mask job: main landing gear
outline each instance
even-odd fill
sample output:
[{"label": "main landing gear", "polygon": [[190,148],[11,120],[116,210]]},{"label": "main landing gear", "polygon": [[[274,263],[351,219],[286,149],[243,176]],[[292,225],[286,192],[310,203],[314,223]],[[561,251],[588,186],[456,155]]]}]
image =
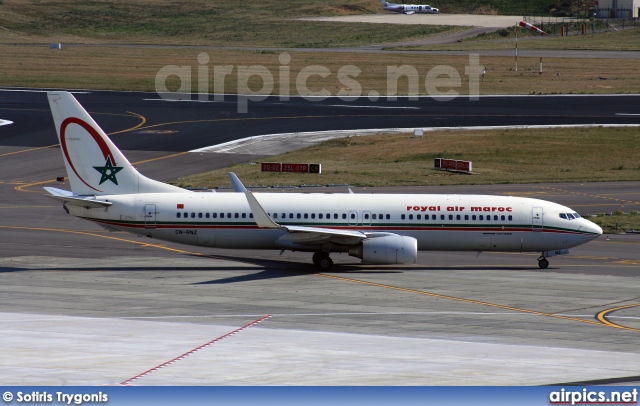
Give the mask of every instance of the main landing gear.
[{"label": "main landing gear", "polygon": [[538,259],[538,264],[541,269],[545,269],[548,268],[549,264],[549,262],[544,255],[541,255]]},{"label": "main landing gear", "polygon": [[328,253],[322,252],[323,251],[318,251],[313,254],[312,260],[315,265],[323,271],[327,271],[331,269],[333,265],[333,262]]}]

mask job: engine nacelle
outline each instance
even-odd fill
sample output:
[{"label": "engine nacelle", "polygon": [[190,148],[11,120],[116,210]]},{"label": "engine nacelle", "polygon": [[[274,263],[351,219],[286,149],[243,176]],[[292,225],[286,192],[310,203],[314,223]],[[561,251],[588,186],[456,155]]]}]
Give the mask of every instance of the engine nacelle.
[{"label": "engine nacelle", "polygon": [[415,264],[417,261],[417,239],[410,237],[393,235],[395,236],[387,236],[365,239],[359,245],[349,248],[349,255],[362,259],[363,263],[372,264]]}]

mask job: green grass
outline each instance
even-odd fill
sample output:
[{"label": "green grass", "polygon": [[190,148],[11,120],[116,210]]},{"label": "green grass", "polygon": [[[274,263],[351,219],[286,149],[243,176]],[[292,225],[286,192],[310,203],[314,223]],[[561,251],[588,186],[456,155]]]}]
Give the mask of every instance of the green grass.
[{"label": "green grass", "polygon": [[[628,181],[640,179],[640,142],[637,128],[590,128],[586,129],[566,129],[481,131],[429,132],[422,138],[415,138],[408,134],[355,137],[334,140],[279,156],[260,160],[266,162],[321,162],[323,174],[319,175],[261,173],[259,165],[244,164],[234,166],[233,170],[248,185],[348,184],[356,186],[435,185],[604,181]],[[178,185],[211,188],[230,184],[226,169],[177,179],[173,183]],[[435,170],[432,165],[436,156],[473,161],[474,175],[457,174]],[[606,150],[606,159],[602,158]]]},{"label": "green grass", "polygon": [[[451,28],[419,25],[403,25],[401,29],[395,25],[354,23],[298,21],[294,18],[382,13],[379,0],[281,0],[240,1],[188,0],[92,0],[88,1],[62,0],[5,0],[0,6],[0,33],[2,42],[27,42],[35,40],[74,42],[105,42],[247,46],[310,47],[328,47],[362,45],[417,39],[446,31]],[[483,1],[448,0],[436,5],[445,13],[511,14],[548,13],[550,0]]]},{"label": "green grass", "polygon": [[448,31],[450,27],[411,25],[398,30],[396,25],[375,25],[360,23],[320,22],[298,21],[293,18],[382,12],[378,0],[326,0],[322,1],[300,0],[295,1],[273,0],[248,1],[176,0],[87,1],[53,0],[46,1],[6,0],[0,7],[0,33],[4,42],[27,42],[35,40],[44,40],[70,42],[189,44],[227,46],[329,47],[362,45],[416,39]]},{"label": "green grass", "polygon": [[[621,31],[604,32],[592,34],[588,25],[587,35],[574,35],[567,37],[542,37],[533,35],[530,31],[518,30],[518,49],[552,49],[585,50],[640,51],[640,28]],[[513,29],[504,29],[494,32],[467,39],[455,44],[386,48],[392,50],[481,50],[508,49],[513,50],[515,46],[515,35]],[[576,33],[580,28],[576,26],[571,32]]]},{"label": "green grass", "polygon": [[636,231],[640,231],[640,212],[633,210],[627,213],[626,213],[620,210],[610,213],[600,213],[590,216],[589,219],[600,226],[606,234],[612,234],[621,233],[633,230]]}]

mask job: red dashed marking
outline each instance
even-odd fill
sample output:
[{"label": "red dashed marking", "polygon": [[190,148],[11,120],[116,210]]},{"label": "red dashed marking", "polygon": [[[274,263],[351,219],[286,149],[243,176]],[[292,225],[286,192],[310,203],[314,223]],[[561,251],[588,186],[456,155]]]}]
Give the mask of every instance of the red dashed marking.
[{"label": "red dashed marking", "polygon": [[259,323],[272,317],[272,315],[266,315],[239,328],[226,334],[216,338],[177,357],[170,360],[133,377],[121,382],[121,385],[130,385],[134,381],[153,372],[165,367],[185,358],[190,355],[228,337],[229,337]]}]

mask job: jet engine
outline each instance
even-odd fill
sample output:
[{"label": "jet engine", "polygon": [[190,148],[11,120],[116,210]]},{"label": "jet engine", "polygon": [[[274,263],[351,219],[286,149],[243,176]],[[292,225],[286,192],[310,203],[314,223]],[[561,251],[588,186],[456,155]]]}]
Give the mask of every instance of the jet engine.
[{"label": "jet engine", "polygon": [[350,256],[361,258],[363,263],[372,264],[415,264],[417,261],[417,240],[412,237],[393,235],[366,239],[356,246],[350,247],[348,252]]}]

